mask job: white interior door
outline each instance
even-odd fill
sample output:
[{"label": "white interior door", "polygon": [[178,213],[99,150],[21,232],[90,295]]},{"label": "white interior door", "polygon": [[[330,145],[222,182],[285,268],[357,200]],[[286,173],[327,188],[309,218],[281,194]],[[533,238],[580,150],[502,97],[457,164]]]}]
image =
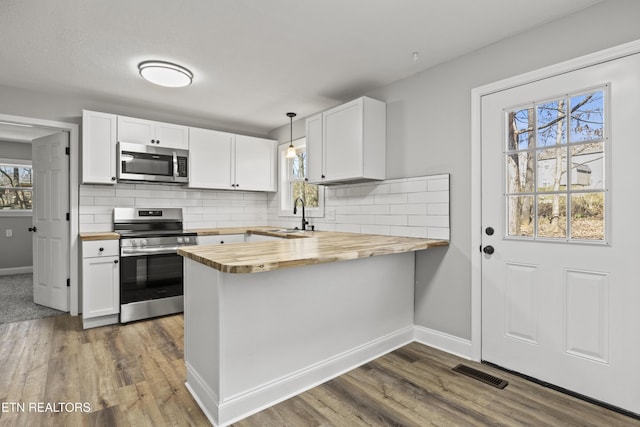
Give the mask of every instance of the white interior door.
[{"label": "white interior door", "polygon": [[34,303],[69,312],[69,288],[66,281],[69,276],[69,223],[66,218],[69,207],[69,162],[65,150],[69,143],[68,135],[65,131],[33,140],[32,146],[32,161],[34,178],[33,185],[34,190],[33,205],[33,268]]},{"label": "white interior door", "polygon": [[485,96],[482,100],[482,225],[482,359],[627,410],[640,414],[640,370],[635,367],[640,351],[640,339],[637,332],[640,321],[637,249],[640,233],[637,223],[640,201],[636,173],[640,152],[640,55],[633,55]]}]

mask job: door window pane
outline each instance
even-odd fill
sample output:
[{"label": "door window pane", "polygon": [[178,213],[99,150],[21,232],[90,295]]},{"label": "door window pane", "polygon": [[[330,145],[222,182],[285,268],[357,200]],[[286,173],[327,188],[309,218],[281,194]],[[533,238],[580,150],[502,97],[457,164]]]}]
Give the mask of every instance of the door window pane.
[{"label": "door window pane", "polygon": [[558,191],[566,187],[567,146],[538,150],[537,155],[537,179],[539,192]]},{"label": "door window pane", "polygon": [[573,238],[595,240],[604,240],[605,220],[604,204],[605,196],[604,192],[594,192],[596,193],[576,194],[572,194],[571,205],[571,234]]},{"label": "door window pane", "polygon": [[537,116],[537,147],[543,147],[557,145],[566,144],[566,99],[561,99],[541,104],[536,108]]},{"label": "door window pane", "polygon": [[508,216],[510,220],[508,226],[508,236],[519,236],[534,237],[534,230],[535,222],[533,218],[535,214],[534,211],[533,196],[528,196],[521,195],[517,196],[508,196]]},{"label": "door window pane", "polygon": [[567,208],[567,199],[566,195],[554,194],[556,195],[548,195],[538,196],[537,212],[538,216],[538,226],[537,235],[541,237],[554,238],[567,238],[567,218],[566,214]]}]

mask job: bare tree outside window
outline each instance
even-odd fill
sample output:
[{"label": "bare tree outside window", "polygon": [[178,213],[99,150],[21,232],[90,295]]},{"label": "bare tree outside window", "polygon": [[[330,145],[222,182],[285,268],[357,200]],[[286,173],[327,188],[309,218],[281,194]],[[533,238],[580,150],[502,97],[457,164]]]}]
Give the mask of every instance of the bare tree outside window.
[{"label": "bare tree outside window", "polygon": [[506,191],[507,235],[520,237],[574,240],[605,240],[605,198],[606,194],[605,171],[605,89],[567,96],[519,108],[506,112],[506,124],[507,144],[505,155],[506,159]]},{"label": "bare tree outside window", "polygon": [[32,182],[32,170],[30,166],[16,165],[0,164],[0,210],[32,210],[32,197],[33,193]]}]

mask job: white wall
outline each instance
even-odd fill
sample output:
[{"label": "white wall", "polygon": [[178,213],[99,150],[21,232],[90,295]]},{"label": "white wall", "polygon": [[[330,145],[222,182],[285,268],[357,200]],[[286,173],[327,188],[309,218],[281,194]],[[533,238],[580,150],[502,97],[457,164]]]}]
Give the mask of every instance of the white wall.
[{"label": "white wall", "polygon": [[[615,0],[598,4],[581,12],[495,44],[366,94],[387,103],[387,179],[445,173],[451,173],[451,242],[449,247],[418,253],[416,271],[417,288],[415,321],[419,325],[466,339],[471,338],[471,271],[470,266],[471,236],[470,221],[471,201],[470,150],[471,90],[476,87],[640,38],[640,26],[637,22],[640,12],[640,2],[632,0]],[[288,141],[289,130],[287,126],[271,132],[271,136],[283,142]],[[294,123],[294,139],[304,135],[303,118]]]}]

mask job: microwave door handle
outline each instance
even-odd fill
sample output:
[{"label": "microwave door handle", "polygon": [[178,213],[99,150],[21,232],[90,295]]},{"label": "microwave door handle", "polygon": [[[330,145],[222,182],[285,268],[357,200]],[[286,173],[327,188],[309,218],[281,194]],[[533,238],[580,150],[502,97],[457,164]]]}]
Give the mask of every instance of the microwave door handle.
[{"label": "microwave door handle", "polygon": [[177,153],[175,150],[173,153],[173,163],[174,179],[177,179],[178,177],[178,166]]}]

